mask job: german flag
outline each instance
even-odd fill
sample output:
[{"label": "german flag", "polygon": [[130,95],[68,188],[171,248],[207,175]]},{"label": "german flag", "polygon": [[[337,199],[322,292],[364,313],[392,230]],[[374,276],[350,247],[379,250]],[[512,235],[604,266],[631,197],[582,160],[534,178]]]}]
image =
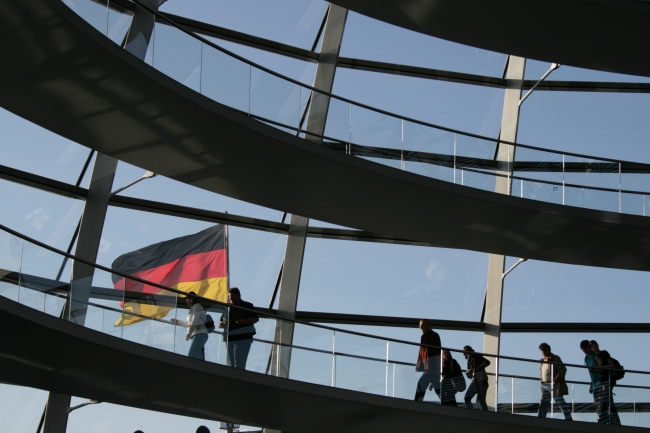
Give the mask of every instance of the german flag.
[{"label": "german flag", "polygon": [[[186,292],[194,291],[199,296],[226,303],[228,282],[227,267],[226,232],[223,225],[217,225],[192,235],[181,237],[155,244],[120,256],[112,264],[112,270]],[[112,274],[112,278],[115,289],[149,294],[174,295],[174,293]],[[125,313],[131,312],[154,318],[164,318],[173,307],[129,301],[122,303]],[[146,319],[140,317],[124,314],[114,326],[129,325]]]}]

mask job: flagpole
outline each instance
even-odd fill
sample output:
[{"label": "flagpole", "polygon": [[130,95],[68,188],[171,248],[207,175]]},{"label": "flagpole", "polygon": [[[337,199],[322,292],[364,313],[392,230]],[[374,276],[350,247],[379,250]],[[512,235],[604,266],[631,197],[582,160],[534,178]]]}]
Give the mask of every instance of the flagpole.
[{"label": "flagpole", "polygon": [[[228,235],[229,231],[229,227],[226,223],[225,228],[225,240],[226,254],[227,276],[227,287],[229,290],[230,286],[230,270],[229,263],[230,263],[229,256],[230,258],[229,249],[229,242]],[[227,210],[224,214],[228,214]]]}]

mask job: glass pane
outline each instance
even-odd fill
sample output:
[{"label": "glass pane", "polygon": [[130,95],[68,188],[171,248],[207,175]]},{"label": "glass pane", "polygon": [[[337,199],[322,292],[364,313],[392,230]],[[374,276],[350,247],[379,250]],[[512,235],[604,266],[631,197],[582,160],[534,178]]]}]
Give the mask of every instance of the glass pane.
[{"label": "glass pane", "polygon": [[3,430],[7,432],[34,432],[36,431],[45,408],[49,392],[26,387],[16,386],[2,383],[0,386],[0,419],[2,422]]},{"label": "glass pane", "polygon": [[309,238],[306,245],[301,284],[301,294],[298,305],[298,310],[405,317],[434,317],[442,319],[476,320],[480,318],[485,290],[487,266],[487,254],[453,249]]},{"label": "glass pane", "polygon": [[109,1],[110,9],[108,14],[108,36],[112,41],[121,46],[125,40],[127,34],[129,30],[133,16],[131,12],[125,9],[123,9],[114,1]]},{"label": "glass pane", "polygon": [[[71,184],[77,184],[82,169],[90,152],[90,149],[68,140],[5,110],[0,108],[0,126],[3,132],[3,139],[0,145],[0,164],[13,168]],[[88,171],[92,170],[92,164]]]},{"label": "glass pane", "polygon": [[559,204],[563,204],[563,159],[561,154],[547,152],[520,147],[517,147],[515,154],[514,174],[512,183],[511,194],[523,198],[536,200]]},{"label": "glass pane", "polygon": [[567,205],[614,212],[619,212],[620,204],[619,190],[621,179],[618,163],[575,157],[566,155],[564,163],[564,180],[565,184],[564,203]]},{"label": "glass pane", "polygon": [[249,65],[221,52],[214,48],[204,45],[202,56],[202,69],[200,90],[202,94],[220,103],[247,113],[249,112],[250,104],[250,79],[251,69]]},{"label": "glass pane", "polygon": [[[284,212],[282,212],[218,194],[158,175],[158,176],[144,180],[122,191],[120,195],[157,201],[196,208],[228,213],[279,222]],[[144,175],[147,170],[119,161],[114,183],[114,190],[128,184]]]},{"label": "glass pane", "polygon": [[407,121],[404,121],[404,169],[411,172],[449,182],[454,182],[454,169],[455,165],[454,152],[454,147],[456,135],[453,133]]},{"label": "glass pane", "polygon": [[388,365],[386,361],[388,347],[385,341],[379,339],[375,339],[338,332],[335,335],[335,387],[382,395],[388,395]]},{"label": "glass pane", "polygon": [[396,168],[402,168],[402,123],[401,119],[356,106],[352,104],[351,119],[351,128],[352,154],[369,160]]},{"label": "glass pane", "polygon": [[340,56],[345,57],[350,57],[445,70],[497,77],[501,78],[505,64],[506,55],[488,51],[444,40],[401,28],[355,13],[351,11],[348,16]]},{"label": "glass pane", "polygon": [[[491,191],[495,191],[496,185],[496,172],[495,151],[496,143],[491,141],[484,140],[459,134],[454,134],[455,164],[455,183],[475,188]],[[505,177],[506,182],[509,181],[508,173],[500,175]],[[508,145],[507,149],[511,149]]]},{"label": "glass pane", "polygon": [[314,0],[288,0],[281,2],[270,2],[263,0],[250,0],[244,3],[234,2],[216,2],[208,0],[170,0],[161,6],[161,11],[173,14],[267,39],[308,49],[312,47],[327,7],[327,3]]},{"label": "glass pane", "polygon": [[330,139],[339,140],[345,143],[351,143],[351,129],[350,125],[351,117],[351,104],[335,99],[330,99],[324,135]]},{"label": "glass pane", "polygon": [[152,38],[153,44],[153,66],[170,77],[194,90],[199,91],[201,83],[202,43],[196,39],[174,27],[160,23],[156,23],[154,37]]},{"label": "glass pane", "polygon": [[21,277],[21,267],[23,244],[23,240],[0,229],[0,295],[10,299],[14,301],[18,301],[19,288]]},{"label": "glass pane", "polygon": [[333,356],[334,344],[334,338],[333,331],[304,325],[296,323],[294,333],[294,340],[293,344],[291,366],[289,378],[294,380],[298,380],[328,386],[333,386],[334,372],[335,365]]},{"label": "glass pane", "polygon": [[301,110],[301,96],[302,88],[297,85],[253,67],[251,71],[250,108],[250,114],[262,117],[267,120],[291,127],[298,128],[300,122]]}]

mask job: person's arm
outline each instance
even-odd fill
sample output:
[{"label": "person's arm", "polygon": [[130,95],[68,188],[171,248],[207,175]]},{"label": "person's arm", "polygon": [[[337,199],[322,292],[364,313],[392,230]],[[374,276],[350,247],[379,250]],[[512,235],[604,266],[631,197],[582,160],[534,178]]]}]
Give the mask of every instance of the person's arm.
[{"label": "person's arm", "polygon": [[[259,320],[259,316],[253,311],[242,311],[246,317],[247,318],[240,318],[235,322],[239,325],[252,325],[258,322]],[[241,306],[252,310],[254,307],[252,304],[248,303],[244,305]]]},{"label": "person's arm", "polygon": [[554,355],[553,360],[554,362],[553,367],[554,373],[553,382],[555,383],[559,381],[564,381],[567,370],[560,357],[556,355]]},{"label": "person's arm", "polygon": [[475,370],[484,369],[491,364],[491,362],[482,356],[480,356],[480,364],[475,367]]},{"label": "person's arm", "polygon": [[601,367],[606,368],[616,368],[615,364],[607,351],[601,351],[601,358],[603,363],[602,363]]}]

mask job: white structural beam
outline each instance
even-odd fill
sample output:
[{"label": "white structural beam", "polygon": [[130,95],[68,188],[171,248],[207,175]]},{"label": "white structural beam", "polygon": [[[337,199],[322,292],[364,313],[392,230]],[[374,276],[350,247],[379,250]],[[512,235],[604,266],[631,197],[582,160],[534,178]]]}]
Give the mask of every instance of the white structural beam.
[{"label": "white structural beam", "polygon": [[[501,323],[505,264],[506,256],[490,253],[489,258],[486,293],[485,314],[484,320],[485,324],[483,352],[495,354],[499,354],[500,348]],[[516,142],[520,109],[519,111],[526,59],[510,55],[507,77],[507,86],[505,91],[500,140],[511,142]],[[512,178],[515,154],[515,146],[498,142],[497,157],[498,165],[495,192],[509,195],[512,187]],[[490,387],[487,397],[488,405],[493,407],[496,403],[495,393],[497,376],[490,376]],[[498,373],[498,363],[494,359],[488,369],[489,372]]]}]

